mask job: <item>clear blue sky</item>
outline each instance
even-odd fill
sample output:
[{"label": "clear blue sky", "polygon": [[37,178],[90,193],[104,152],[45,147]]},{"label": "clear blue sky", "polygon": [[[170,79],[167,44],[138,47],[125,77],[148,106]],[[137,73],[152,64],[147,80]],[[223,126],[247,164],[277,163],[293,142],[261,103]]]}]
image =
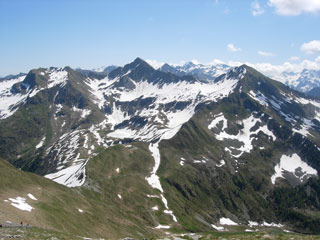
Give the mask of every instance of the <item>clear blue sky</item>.
[{"label": "clear blue sky", "polygon": [[[226,61],[270,62],[274,64],[280,64],[295,56],[305,59],[313,60],[319,55],[319,51],[309,54],[300,50],[302,44],[315,40],[320,40],[320,12],[303,11],[299,14],[280,14],[278,9],[267,0],[252,1],[248,0],[96,0],[0,0],[0,75],[6,75],[11,73],[26,72],[33,68],[55,66],[66,66],[88,68],[94,68],[111,64],[122,65],[131,61],[137,57],[171,63],[196,59],[202,62],[209,62],[216,58]],[[257,51],[271,53],[275,56],[260,56]],[[234,45],[234,51],[227,48],[228,43]],[[257,16],[253,15],[253,9],[257,10]],[[239,47],[242,51],[235,51]],[[256,3],[260,5],[258,9]]]}]

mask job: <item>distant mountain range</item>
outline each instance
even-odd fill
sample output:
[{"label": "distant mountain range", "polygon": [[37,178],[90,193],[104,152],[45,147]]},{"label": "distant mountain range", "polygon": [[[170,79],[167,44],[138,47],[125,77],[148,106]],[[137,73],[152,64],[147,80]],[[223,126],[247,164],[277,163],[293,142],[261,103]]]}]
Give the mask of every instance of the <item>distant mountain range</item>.
[{"label": "distant mountain range", "polygon": [[282,82],[287,85],[296,90],[306,93],[312,90],[313,88],[320,87],[320,70],[312,70],[304,69],[300,72],[284,72],[280,75],[274,76],[269,76],[271,77]]},{"label": "distant mountain range", "polygon": [[[224,73],[232,67],[225,64],[206,65],[200,64],[196,64],[192,62],[188,62],[182,66],[176,66],[165,64],[160,68],[161,71],[168,72],[181,76],[186,75],[192,75],[197,78],[204,81],[208,81],[213,80],[220,75]],[[268,77],[281,82],[285,84],[298,91],[302,92],[307,93],[313,89],[313,88],[320,87],[320,70],[314,70],[304,69],[300,72],[283,72],[279,75],[269,75]]]},{"label": "distant mountain range", "polygon": [[168,64],[164,64],[159,70],[163,71],[164,72],[169,72],[178,75],[178,76],[191,75],[202,81],[211,81],[218,77],[219,76],[227,72],[231,67],[227,65],[223,64],[209,65],[197,64],[190,62],[189,62],[181,66],[172,66]]},{"label": "distant mountain range", "polygon": [[[122,67],[109,67],[100,71],[65,68],[41,68],[31,70],[27,73],[0,79],[0,164],[4,170],[1,174],[3,184],[0,197],[1,220],[16,221],[21,218],[39,226],[90,237],[122,238],[127,237],[137,238],[162,236],[167,233],[227,231],[233,229],[239,231],[269,228],[319,234],[320,217],[320,100],[310,97],[266,76],[246,65],[235,67],[224,65],[207,66],[191,63],[180,66],[163,65],[160,69],[155,69],[142,59],[138,58]],[[304,71],[305,85],[297,85],[306,92],[311,82],[316,84],[317,80],[309,80],[317,74]],[[19,208],[12,203],[24,202],[30,211]],[[28,193],[38,199],[33,200]]]}]

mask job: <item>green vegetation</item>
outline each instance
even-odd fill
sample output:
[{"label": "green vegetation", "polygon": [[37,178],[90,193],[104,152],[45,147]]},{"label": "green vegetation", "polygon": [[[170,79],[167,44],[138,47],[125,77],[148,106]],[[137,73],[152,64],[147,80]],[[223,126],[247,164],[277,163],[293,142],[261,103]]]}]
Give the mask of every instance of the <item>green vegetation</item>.
[{"label": "green vegetation", "polygon": [[[78,236],[91,237],[105,237],[113,239],[121,237],[134,237],[139,238],[157,236],[161,232],[154,229],[159,223],[168,224],[172,222],[171,217],[163,213],[164,207],[160,198],[148,198],[147,195],[157,194],[157,191],[151,188],[145,179],[150,173],[154,163],[146,144],[140,143],[135,143],[128,147],[119,145],[102,151],[88,163],[86,172],[87,176],[86,184],[80,188],[67,188],[35,174],[25,172],[16,169],[4,160],[0,160],[0,222],[10,221],[16,223],[23,222],[36,226]],[[35,208],[30,212],[22,211],[11,206],[9,202],[2,201],[11,198],[15,198],[19,196],[26,198],[28,204]],[[27,193],[33,194],[39,201],[33,201],[28,198]],[[159,211],[151,210],[154,205],[159,206]]]},{"label": "green vegetation", "polygon": [[[161,155],[161,163],[158,173],[161,179],[169,205],[185,229],[197,232],[206,231],[211,228],[210,224],[218,222],[220,217],[227,217],[245,225],[249,221],[281,223],[293,227],[297,230],[307,233],[320,233],[318,228],[320,221],[318,201],[319,197],[319,181],[310,179],[309,183],[293,188],[288,181],[282,180],[275,187],[271,183],[270,177],[274,171],[274,166],[284,153],[297,152],[313,167],[320,171],[318,166],[320,159],[316,147],[313,143],[297,134],[293,135],[291,130],[286,125],[280,126],[285,123],[276,112],[268,110],[251,99],[245,92],[246,88],[251,89],[258,86],[257,81],[265,82],[265,94],[275,94],[278,88],[277,83],[253,71],[249,71],[249,77],[243,80],[244,89],[240,92],[236,92],[219,102],[209,104],[201,108],[188,123],[184,124],[178,134],[170,140],[162,141],[160,145]],[[209,130],[208,126],[213,115],[223,113],[228,120],[227,133],[236,134],[243,128],[237,121],[249,117],[253,111],[276,135],[277,141],[271,142],[263,133],[259,133],[255,144],[264,148],[255,147],[249,154],[245,153],[235,162],[224,149],[232,142],[224,141],[217,141],[214,136],[216,130]],[[222,167],[215,167],[223,159],[227,163]],[[210,161],[199,163],[194,162],[208,158]],[[180,165],[181,157],[185,159],[185,165]],[[289,91],[285,87],[281,86],[282,91]]]}]

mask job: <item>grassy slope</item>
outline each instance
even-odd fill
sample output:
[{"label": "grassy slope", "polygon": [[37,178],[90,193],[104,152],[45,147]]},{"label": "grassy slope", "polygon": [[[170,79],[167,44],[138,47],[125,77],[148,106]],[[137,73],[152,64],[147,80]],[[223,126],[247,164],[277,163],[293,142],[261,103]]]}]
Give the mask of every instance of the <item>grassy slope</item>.
[{"label": "grassy slope", "polygon": [[[160,233],[152,228],[160,224],[168,224],[172,223],[171,217],[163,213],[164,207],[159,198],[148,198],[146,194],[154,194],[158,192],[149,186],[145,179],[150,173],[154,163],[146,144],[136,143],[130,148],[119,145],[100,152],[99,155],[90,160],[87,166],[87,181],[84,187],[71,189],[34,174],[17,170],[4,160],[0,160],[0,222],[9,221],[16,223],[21,221],[36,226],[79,236],[96,237],[106,237],[112,239],[123,237],[139,237],[139,238],[156,236]],[[32,212],[22,211],[3,201],[9,198],[15,198],[19,196],[26,198],[28,203],[35,208]],[[39,201],[34,201],[27,197],[27,193],[32,193]],[[151,211],[154,205],[159,205],[159,211]],[[79,213],[78,209],[82,209],[83,213]],[[119,173],[115,170],[119,167]],[[122,198],[118,198],[118,193]]]}]

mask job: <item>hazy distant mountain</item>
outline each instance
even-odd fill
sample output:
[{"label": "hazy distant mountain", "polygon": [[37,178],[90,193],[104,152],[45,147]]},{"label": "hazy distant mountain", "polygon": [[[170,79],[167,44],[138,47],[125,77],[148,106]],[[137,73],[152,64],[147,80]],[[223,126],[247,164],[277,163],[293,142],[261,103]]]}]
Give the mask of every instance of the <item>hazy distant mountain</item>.
[{"label": "hazy distant mountain", "polygon": [[300,72],[284,72],[279,75],[273,76],[269,76],[276,80],[278,80],[289,86],[294,89],[303,92],[307,92],[316,87],[320,87],[320,70],[313,70],[305,69]]},{"label": "hazy distant mountain", "polygon": [[111,66],[103,67],[95,69],[90,70],[78,68],[76,69],[74,69],[78,72],[79,72],[88,77],[95,77],[101,79],[105,77],[112,71],[118,67],[118,66],[113,65]]},{"label": "hazy distant mountain", "polygon": [[307,96],[308,95],[316,97],[320,97],[320,87],[314,87],[314,88],[307,92]]},{"label": "hazy distant mountain", "polygon": [[[178,75],[178,76],[191,75],[198,79],[202,81],[211,81],[222,74],[227,72],[231,67],[225,64],[206,65],[193,63],[194,62],[189,62],[181,66],[177,66],[165,64],[160,68],[161,71],[168,72]],[[312,88],[320,86],[320,70],[311,70],[305,69],[300,72],[283,72],[279,74],[275,75],[269,75],[269,77],[273,79],[281,82],[300,92],[309,92]]]},{"label": "hazy distant mountain", "polygon": [[178,76],[191,75],[202,81],[211,81],[215,79],[217,77],[228,71],[231,67],[227,65],[223,64],[210,65],[196,64],[192,62],[188,62],[182,66],[175,66],[167,64],[164,64],[160,69],[161,71],[168,72],[178,75]]}]

